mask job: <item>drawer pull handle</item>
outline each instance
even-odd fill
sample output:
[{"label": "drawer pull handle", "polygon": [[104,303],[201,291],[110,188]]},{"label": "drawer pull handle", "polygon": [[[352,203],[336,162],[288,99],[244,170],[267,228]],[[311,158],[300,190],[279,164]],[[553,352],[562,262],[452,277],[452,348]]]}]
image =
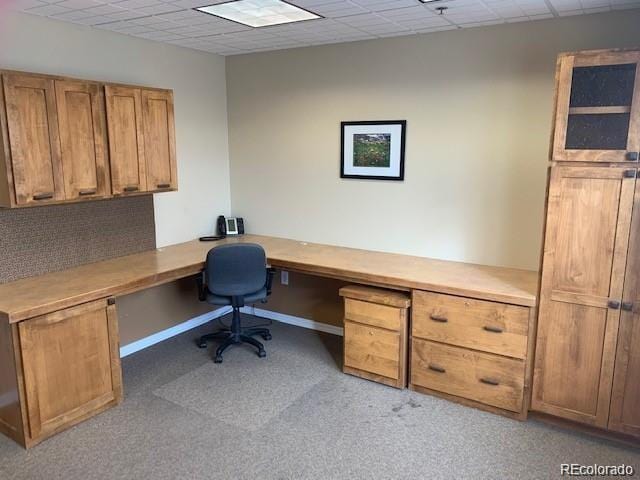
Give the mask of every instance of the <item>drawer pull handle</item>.
[{"label": "drawer pull handle", "polygon": [[37,194],[33,196],[33,200],[39,201],[37,200],[43,200],[52,199],[54,195],[52,192],[48,192],[48,193]]},{"label": "drawer pull handle", "polygon": [[438,373],[445,373],[446,371],[445,369],[437,365],[431,364],[428,367],[429,369]]},{"label": "drawer pull handle", "polygon": [[139,190],[139,187],[137,186],[127,186],[122,190],[125,192],[134,192]]},{"label": "drawer pull handle", "polygon": [[489,378],[481,378],[480,381],[482,383],[493,386],[497,386],[500,385],[499,381]]},{"label": "drawer pull handle", "polygon": [[169,183],[163,183],[161,184],[157,184],[157,188],[161,189],[170,188],[171,184]]},{"label": "drawer pull handle", "polygon": [[446,317],[437,315],[435,314],[431,314],[430,317],[431,320],[437,322],[443,323],[447,323],[448,321],[448,319]]},{"label": "drawer pull handle", "polygon": [[93,195],[97,193],[97,190],[95,189],[88,189],[86,190],[81,190],[77,193],[81,196],[84,196]]},{"label": "drawer pull handle", "polygon": [[503,329],[502,329],[498,327],[488,326],[484,326],[483,329],[488,332],[497,333],[503,333]]}]

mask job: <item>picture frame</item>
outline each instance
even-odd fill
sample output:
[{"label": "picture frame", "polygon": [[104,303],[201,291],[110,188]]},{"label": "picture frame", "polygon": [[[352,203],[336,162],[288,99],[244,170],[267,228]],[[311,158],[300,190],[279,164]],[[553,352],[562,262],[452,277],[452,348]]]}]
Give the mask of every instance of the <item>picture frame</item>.
[{"label": "picture frame", "polygon": [[406,120],[381,120],[379,121],[347,121],[341,122],[341,144],[340,177],[350,179],[389,180],[396,181],[404,181],[405,142]]}]

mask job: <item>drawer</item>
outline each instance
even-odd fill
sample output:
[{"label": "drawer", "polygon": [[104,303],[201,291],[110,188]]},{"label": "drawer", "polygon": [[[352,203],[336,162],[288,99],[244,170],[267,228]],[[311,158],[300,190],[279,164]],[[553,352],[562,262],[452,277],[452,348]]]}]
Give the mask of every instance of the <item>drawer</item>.
[{"label": "drawer", "polygon": [[350,298],[345,298],[345,320],[349,320],[360,323],[398,331],[404,323],[406,315],[406,309],[367,302]]},{"label": "drawer", "polygon": [[359,324],[346,321],[344,327],[344,362],[345,366],[398,380],[400,365],[400,334],[383,329]]},{"label": "drawer", "polygon": [[526,357],[529,316],[528,308],[492,302],[414,290],[413,295],[412,328],[412,336],[416,337],[522,359]]},{"label": "drawer", "polygon": [[418,339],[412,339],[411,371],[411,384],[475,401],[514,412],[521,412],[523,405],[523,397],[525,365],[523,361]]}]

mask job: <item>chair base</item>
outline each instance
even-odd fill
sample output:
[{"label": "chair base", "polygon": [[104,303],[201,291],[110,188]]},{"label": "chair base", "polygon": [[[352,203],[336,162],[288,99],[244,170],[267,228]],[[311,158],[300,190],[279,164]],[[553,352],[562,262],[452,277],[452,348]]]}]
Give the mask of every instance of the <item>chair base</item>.
[{"label": "chair base", "polygon": [[231,329],[225,329],[212,333],[201,336],[196,343],[199,348],[206,348],[209,340],[220,340],[221,342],[216,351],[214,359],[214,363],[222,363],[223,359],[222,355],[224,351],[232,345],[244,343],[252,345],[258,349],[257,355],[262,358],[266,357],[266,352],[262,343],[253,338],[254,335],[261,335],[264,340],[271,340],[272,336],[269,330],[265,328],[248,328],[243,331],[240,325],[240,316],[239,309],[234,308],[232,324]]}]

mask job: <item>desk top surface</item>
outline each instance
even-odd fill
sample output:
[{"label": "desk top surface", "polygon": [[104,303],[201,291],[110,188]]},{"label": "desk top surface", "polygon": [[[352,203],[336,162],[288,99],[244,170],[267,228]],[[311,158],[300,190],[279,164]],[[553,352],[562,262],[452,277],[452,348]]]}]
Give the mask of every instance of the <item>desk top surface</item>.
[{"label": "desk top surface", "polygon": [[202,269],[207,251],[217,245],[241,242],[260,244],[265,248],[269,262],[272,266],[315,275],[344,279],[350,281],[404,290],[419,289],[459,295],[526,306],[535,306],[539,273],[532,271],[479,265],[333,246],[258,235],[245,235],[241,237],[231,237],[215,242],[193,241],[86,265],[66,270],[28,278],[0,285],[0,316],[12,323],[82,303],[110,296],[126,294],[195,274]]}]

